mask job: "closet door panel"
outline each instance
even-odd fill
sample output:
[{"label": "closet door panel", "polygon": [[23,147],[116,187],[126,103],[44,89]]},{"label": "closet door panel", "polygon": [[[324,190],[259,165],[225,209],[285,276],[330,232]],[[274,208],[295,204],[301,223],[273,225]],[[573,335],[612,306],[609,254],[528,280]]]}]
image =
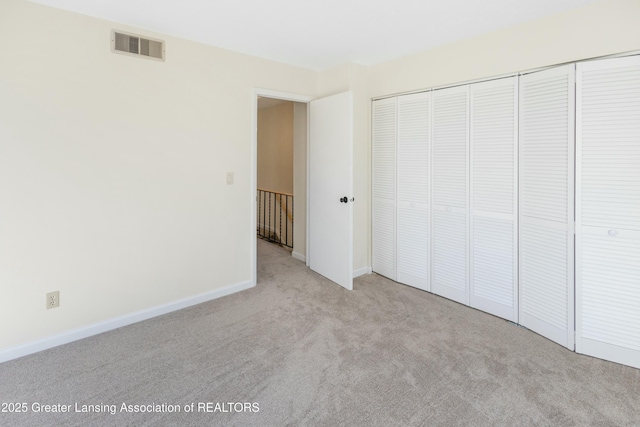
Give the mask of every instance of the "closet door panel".
[{"label": "closet door panel", "polygon": [[374,101],[372,105],[372,121],[373,125],[372,134],[372,270],[396,281],[396,136],[397,128],[396,97]]},{"label": "closet door panel", "polygon": [[520,78],[519,105],[519,224],[520,228],[519,291],[519,323],[528,328],[570,349],[574,348],[574,196],[574,119],[575,105],[574,66],[570,65],[525,75]]},{"label": "closet door panel", "polygon": [[577,299],[576,351],[640,368],[640,57],[631,57],[596,61],[577,65],[577,215],[576,219],[577,263],[576,289]]},{"label": "closet door panel", "polygon": [[470,88],[466,85],[457,87],[433,91],[433,199],[432,204],[433,220],[432,275],[431,289],[434,293],[464,304],[469,305],[468,273],[468,179],[469,111],[468,104]]},{"label": "closet door panel", "polygon": [[397,281],[409,285],[429,291],[429,278],[430,272],[429,263],[430,235],[429,231],[430,215],[429,209],[430,189],[430,110],[431,93],[427,92],[398,97],[397,172]]},{"label": "closet door panel", "polygon": [[518,320],[517,301],[517,197],[516,193],[517,173],[517,99],[518,90],[516,77],[475,84],[470,86],[470,249],[470,305],[479,309],[515,322]]}]

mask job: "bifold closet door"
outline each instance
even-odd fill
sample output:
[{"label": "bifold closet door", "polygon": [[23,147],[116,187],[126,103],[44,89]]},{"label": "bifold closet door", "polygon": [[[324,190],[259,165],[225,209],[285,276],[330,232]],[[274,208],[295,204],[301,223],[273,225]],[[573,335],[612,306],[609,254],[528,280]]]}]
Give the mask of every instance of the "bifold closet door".
[{"label": "bifold closet door", "polygon": [[430,242],[429,229],[430,214],[429,203],[430,171],[430,110],[431,92],[398,96],[397,170],[397,281],[409,285],[429,291],[430,264],[429,251]]},{"label": "bifold closet door", "polygon": [[514,322],[518,322],[517,287],[517,153],[518,89],[516,76],[487,82],[470,85],[470,275],[470,306]]},{"label": "bifold closet door", "polygon": [[432,214],[433,219],[432,244],[432,278],[431,289],[434,293],[464,304],[469,305],[467,249],[468,223],[468,174],[469,116],[468,111],[469,85],[432,91],[433,101],[433,185]]},{"label": "bifold closet door", "polygon": [[528,328],[570,349],[574,348],[574,142],[575,91],[574,65],[569,65],[520,76],[519,107],[519,224],[520,228],[519,245],[519,298],[519,323]]},{"label": "bifold closet door", "polygon": [[373,125],[372,136],[372,271],[396,281],[396,162],[397,102],[396,97],[374,101],[372,105],[372,121]]},{"label": "bifold closet door", "polygon": [[577,258],[576,281],[577,303],[576,348],[578,352],[640,368],[640,56],[580,63],[577,67],[577,197],[576,250]]}]

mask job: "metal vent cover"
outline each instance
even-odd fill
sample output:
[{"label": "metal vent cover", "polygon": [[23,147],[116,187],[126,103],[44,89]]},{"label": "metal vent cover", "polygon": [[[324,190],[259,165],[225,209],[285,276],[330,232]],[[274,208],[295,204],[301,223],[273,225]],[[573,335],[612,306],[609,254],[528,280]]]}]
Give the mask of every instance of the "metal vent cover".
[{"label": "metal vent cover", "polygon": [[165,42],[161,40],[155,39],[121,31],[112,30],[111,37],[111,48],[112,52],[151,59],[161,61],[165,61]]}]

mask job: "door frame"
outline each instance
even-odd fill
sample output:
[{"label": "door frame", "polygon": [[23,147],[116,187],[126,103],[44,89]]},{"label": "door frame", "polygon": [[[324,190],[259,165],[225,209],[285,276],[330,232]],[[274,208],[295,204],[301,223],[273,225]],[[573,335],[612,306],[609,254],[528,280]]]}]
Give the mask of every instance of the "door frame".
[{"label": "door frame", "polygon": [[307,104],[307,136],[306,140],[307,150],[307,176],[306,185],[307,189],[306,212],[306,245],[305,252],[306,264],[308,267],[309,261],[309,208],[309,181],[308,177],[309,169],[309,103],[316,97],[253,87],[252,98],[251,158],[250,195],[251,217],[250,246],[251,254],[251,280],[252,286],[256,286],[257,282],[257,244],[256,240],[257,204],[256,196],[257,192],[257,145],[258,97],[265,97],[303,103]]}]

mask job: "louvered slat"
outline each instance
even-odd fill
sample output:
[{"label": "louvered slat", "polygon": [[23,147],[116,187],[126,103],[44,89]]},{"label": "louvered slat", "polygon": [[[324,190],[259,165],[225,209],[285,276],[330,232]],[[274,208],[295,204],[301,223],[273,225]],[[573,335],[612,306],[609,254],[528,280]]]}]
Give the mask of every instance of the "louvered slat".
[{"label": "louvered slat", "polygon": [[472,270],[471,281],[472,285],[471,306],[513,321],[517,320],[514,316],[516,292],[515,285],[514,252],[514,221],[485,217],[475,215],[472,219],[473,238],[471,247],[472,255]]},{"label": "louvered slat", "polygon": [[[640,238],[617,236],[613,238],[604,232],[599,235],[584,232],[581,241],[581,280],[580,285],[581,303],[580,307],[581,315],[580,330],[582,338],[601,342],[637,351],[640,358],[640,290],[637,286],[640,282]],[[635,258],[630,254],[636,254]],[[582,350],[579,346],[578,351]]]},{"label": "louvered slat", "polygon": [[398,202],[397,223],[397,281],[409,285],[425,290],[429,290],[430,261],[429,256],[429,210],[426,204],[417,205],[404,202]]},{"label": "louvered slat", "polygon": [[397,194],[397,281],[429,291],[430,262],[429,257],[430,240],[429,231],[429,189],[430,167],[430,106],[431,92],[398,96],[398,114],[397,175],[398,179]]},{"label": "louvered slat", "polygon": [[576,289],[577,302],[576,351],[640,368],[640,57],[629,57],[578,64],[577,75],[577,215],[576,219],[577,265]]},{"label": "louvered slat", "polygon": [[517,77],[473,84],[470,87],[470,106],[471,110],[470,131],[471,200],[470,243],[470,305],[479,309],[515,322],[518,320],[517,303],[517,231],[515,217],[516,207],[517,147]]},{"label": "louvered slat", "polygon": [[410,95],[398,96],[398,144],[397,148],[398,156],[398,200],[417,203],[429,203],[429,187],[430,113],[430,92]]},{"label": "louvered slat", "polygon": [[567,286],[569,280],[566,260],[569,252],[566,235],[561,230],[550,228],[543,223],[539,225],[526,223],[522,225],[520,240],[520,258],[527,261],[521,263],[520,268],[521,297],[520,302],[522,309],[520,323],[525,326],[557,342],[567,340],[567,320],[569,316],[568,305],[572,303]]},{"label": "louvered slat", "polygon": [[432,258],[433,278],[431,288],[434,293],[464,304],[469,305],[469,293],[467,276],[468,206],[468,149],[469,141],[468,124],[469,120],[468,113],[469,85],[433,91],[433,199],[432,204],[433,226],[433,254]]},{"label": "louvered slat", "polygon": [[433,211],[434,220],[433,233],[434,246],[433,257],[433,278],[432,289],[434,293],[464,304],[469,304],[466,300],[467,294],[466,256],[467,238],[467,214],[460,212],[449,212],[437,209]]},{"label": "louvered slat", "polygon": [[372,141],[372,270],[396,281],[396,124],[396,98],[389,98],[373,102],[372,120],[373,124]]},{"label": "louvered slat", "polygon": [[433,139],[434,151],[434,205],[447,206],[463,208],[467,208],[467,167],[468,145],[468,86],[462,86],[453,88],[434,91]]},{"label": "louvered slat", "polygon": [[[627,66],[620,69],[586,70],[581,73],[581,97],[582,101],[581,118],[581,171],[582,177],[580,189],[582,199],[581,218],[583,225],[602,226],[617,228],[640,229],[640,145],[638,141],[640,133],[640,66]],[[622,89],[625,96],[615,96],[616,99],[603,98],[604,94],[609,93],[613,94]]]},{"label": "louvered slat", "polygon": [[573,295],[573,216],[574,78],[574,66],[570,65],[525,75],[520,78],[519,107],[519,197],[520,248],[519,273],[520,305],[519,322],[524,326],[570,349],[574,348]]},{"label": "louvered slat", "polygon": [[373,127],[372,150],[373,172],[373,181],[372,186],[374,198],[381,198],[389,200],[395,200],[396,196],[396,98],[390,98],[373,102]]},{"label": "louvered slat", "polygon": [[377,273],[396,280],[396,249],[395,245],[396,235],[395,231],[396,215],[395,202],[383,199],[374,199],[373,204],[372,227],[373,231],[372,236],[373,257],[372,262],[372,270]]}]

